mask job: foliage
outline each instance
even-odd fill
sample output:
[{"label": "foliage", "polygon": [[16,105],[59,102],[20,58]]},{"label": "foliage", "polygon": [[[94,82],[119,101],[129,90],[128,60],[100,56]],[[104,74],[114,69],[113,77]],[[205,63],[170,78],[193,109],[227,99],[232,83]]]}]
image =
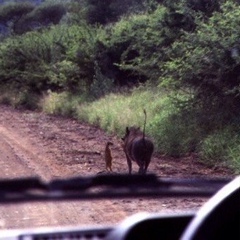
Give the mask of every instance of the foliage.
[{"label": "foliage", "polygon": [[144,0],[104,0],[100,1],[96,0],[88,0],[86,1],[87,13],[86,18],[88,23],[93,24],[105,24],[119,20],[120,16],[121,16],[130,12],[131,10],[131,13],[139,11],[144,9],[144,8],[143,4]]},{"label": "foliage", "polygon": [[16,32],[17,27],[16,26],[18,22],[22,17],[30,12],[34,9],[34,5],[30,3],[26,2],[27,3],[11,3],[3,5],[0,6],[0,23],[6,27],[7,27],[9,33],[10,32]]},{"label": "foliage", "polygon": [[180,89],[192,89],[191,94],[195,94],[192,102],[191,102],[193,109],[199,108],[198,114],[210,117],[208,122],[204,124],[217,123],[221,124],[232,120],[239,115],[240,99],[239,90],[239,82],[240,84],[239,73],[240,66],[239,49],[239,21],[240,7],[233,3],[228,2],[221,7],[221,12],[216,12],[211,16],[207,22],[199,22],[195,32],[186,34],[172,44],[171,50],[170,61],[167,61],[163,67],[163,77],[165,80],[164,84],[169,82],[171,88]]},{"label": "foliage", "polygon": [[231,127],[233,126],[229,126],[221,130],[219,130],[208,136],[203,140],[200,151],[200,156],[202,157],[203,161],[209,164],[228,166],[232,166],[231,167],[239,170],[240,168],[240,160],[239,156],[240,136],[239,132],[236,132],[236,128]]},{"label": "foliage", "polygon": [[21,17],[22,18],[18,20],[15,25],[15,31],[13,31],[17,34],[21,34],[34,29],[40,29],[44,27],[48,26],[52,24],[58,24],[62,18],[66,13],[66,10],[64,5],[59,3],[57,4],[55,3],[51,4],[47,3],[49,4],[42,4],[38,6],[37,6],[30,12]]},{"label": "foliage", "polygon": [[[81,25],[83,21],[84,22],[87,22],[87,9],[86,2],[85,0],[81,0],[75,1],[68,0],[67,2],[64,1],[67,12],[67,13],[65,16],[61,21],[67,23],[71,25],[73,24],[77,24]],[[62,2],[61,0],[60,2]]]},{"label": "foliage", "polygon": [[197,146],[198,146],[203,134],[201,130],[198,126],[194,115],[186,115],[181,112],[176,106],[173,102],[171,97],[166,97],[162,100],[163,102],[160,109],[151,120],[151,124],[150,131],[155,140],[156,149],[163,154],[164,154],[176,157],[184,156],[186,154],[196,151]]},{"label": "foliage", "polygon": [[[131,126],[133,125],[142,127],[144,122],[144,118],[143,109],[146,109],[148,117],[148,119],[151,119],[153,113],[152,109],[152,105],[147,104],[157,98],[158,94],[154,94],[150,91],[144,91],[140,89],[139,90],[135,90],[131,93],[115,94],[106,95],[105,97],[97,101],[92,102],[79,106],[77,111],[77,115],[80,120],[86,121],[94,125],[99,126],[109,132],[114,132],[121,136],[124,134],[125,128],[127,126]],[[147,120],[146,131],[149,132],[149,128],[150,120]]]},{"label": "foliage", "polygon": [[28,31],[39,29],[46,27],[52,24],[58,24],[62,18],[66,13],[66,8],[65,4],[61,3],[53,2],[48,1],[39,5],[33,2],[29,1],[25,1],[21,3],[17,2],[12,2],[0,5],[0,24],[4,25],[8,28],[8,32],[15,34],[22,34]]},{"label": "foliage", "polygon": [[162,67],[163,63],[169,60],[169,49],[176,39],[180,38],[183,30],[188,31],[192,31],[194,28],[194,22],[191,16],[185,12],[179,13],[172,12],[167,8],[160,4],[156,9],[156,10],[140,14],[127,16],[119,21],[110,28],[107,28],[107,37],[103,42],[105,47],[104,58],[109,58],[109,62],[115,63],[110,66],[111,71],[115,73],[116,82],[120,84],[128,84],[142,82],[149,80],[156,83],[162,74]]},{"label": "foliage", "polygon": [[201,0],[188,0],[188,6],[194,10],[197,11],[201,11],[208,15],[213,13],[215,11],[219,11],[220,9],[220,7],[219,0],[211,0],[207,1]]},{"label": "foliage", "polygon": [[[46,86],[47,88],[49,84],[49,80],[47,75],[47,71],[52,60],[52,52],[53,40],[48,34],[43,38],[37,33],[32,32],[22,37],[16,37],[9,39],[2,43],[1,47],[0,56],[0,63],[1,69],[0,71],[1,81],[15,86],[16,87],[23,87],[31,91],[36,92],[42,90]],[[10,68],[13,71],[9,71]]]},{"label": "foliage", "polygon": [[38,103],[39,95],[29,92],[25,90],[16,89],[14,88],[10,88],[5,86],[1,86],[0,91],[0,104],[3,104],[10,105],[15,108],[19,108],[21,107],[25,109],[34,110],[38,109],[39,107]]},{"label": "foliage", "polygon": [[11,3],[3,5],[0,8],[0,21],[2,24],[6,24],[10,21],[13,20],[14,22],[15,18],[17,20],[23,16],[23,15],[28,13],[32,11],[34,9],[34,5],[30,3],[26,2],[27,3]]},{"label": "foliage", "polygon": [[94,73],[93,80],[90,86],[89,91],[89,95],[90,95],[92,99],[97,99],[109,93],[113,88],[113,80],[106,77],[102,74],[101,69],[100,69],[98,64],[96,60],[94,63],[95,64],[94,69]]},{"label": "foliage", "polygon": [[49,114],[66,116],[69,117],[74,117],[76,114],[76,110],[78,105],[84,101],[86,99],[80,98],[82,97],[72,95],[68,92],[57,93],[49,90],[44,96],[41,102],[41,107],[43,111]]},{"label": "foliage", "polygon": [[[90,86],[93,81],[95,75],[94,64],[94,53],[95,35],[97,32],[95,29],[84,26],[78,26],[74,25],[70,27],[62,25],[63,26],[52,27],[50,31],[46,30],[41,32],[30,32],[22,36],[18,36],[10,38],[4,41],[0,48],[0,76],[1,82],[13,85],[17,87],[21,86],[30,91],[37,92],[45,91],[48,89],[55,90],[84,91],[89,90]],[[8,70],[12,68],[12,72]]]}]

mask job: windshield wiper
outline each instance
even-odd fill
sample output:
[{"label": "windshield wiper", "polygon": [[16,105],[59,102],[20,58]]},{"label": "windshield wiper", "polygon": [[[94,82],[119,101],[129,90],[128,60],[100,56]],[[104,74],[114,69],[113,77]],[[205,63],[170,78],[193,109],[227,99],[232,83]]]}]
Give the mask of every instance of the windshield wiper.
[{"label": "windshield wiper", "polygon": [[70,200],[83,199],[121,198],[142,197],[183,197],[190,196],[209,197],[216,193],[219,189],[232,180],[233,179],[227,178],[160,178],[153,174],[143,175],[134,175],[122,174],[112,175],[99,175],[87,177],[79,177],[67,179],[58,179],[48,182],[44,182],[37,178],[32,178],[8,180],[0,180],[0,203],[7,203],[29,201]]}]

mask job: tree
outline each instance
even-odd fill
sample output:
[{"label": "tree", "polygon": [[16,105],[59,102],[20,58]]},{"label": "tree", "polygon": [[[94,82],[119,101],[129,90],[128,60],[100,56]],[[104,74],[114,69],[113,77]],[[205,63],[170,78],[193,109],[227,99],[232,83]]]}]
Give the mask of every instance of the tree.
[{"label": "tree", "polygon": [[19,20],[15,25],[15,33],[20,34],[30,31],[34,29],[37,29],[49,26],[50,24],[54,24],[55,25],[59,23],[62,18],[66,13],[65,5],[61,4],[43,4],[36,7],[30,12],[23,16]]},{"label": "tree", "polygon": [[33,10],[35,6],[33,4],[29,3],[13,3],[9,4],[3,5],[0,7],[0,23],[5,26],[9,28],[10,30],[14,31],[15,27],[18,22],[23,16],[27,14]]},{"label": "tree", "polygon": [[144,10],[144,0],[104,0],[100,1],[96,0],[87,0],[87,21],[91,24],[104,24],[102,25],[112,22],[116,22],[123,15],[125,15],[131,12],[131,14],[138,11]]},{"label": "tree", "polygon": [[51,24],[58,24],[62,18],[66,14],[66,10],[64,4],[46,4],[36,5],[32,3],[28,2],[21,3],[15,2],[17,3],[11,3],[0,6],[0,23],[5,26],[8,27],[9,31],[15,34],[22,34],[28,31],[48,26]]},{"label": "tree", "polygon": [[196,31],[192,33],[186,33],[179,39],[172,44],[170,54],[170,59],[164,65],[162,79],[165,79],[165,83],[171,88],[182,92],[182,90],[191,92],[192,99],[191,103],[194,109],[200,111],[199,119],[204,119],[205,126],[218,123],[220,124],[228,122],[239,117],[240,99],[240,33],[239,29],[240,23],[240,6],[235,3],[229,1],[221,6],[221,11],[213,13],[211,17],[206,21],[199,21]]}]

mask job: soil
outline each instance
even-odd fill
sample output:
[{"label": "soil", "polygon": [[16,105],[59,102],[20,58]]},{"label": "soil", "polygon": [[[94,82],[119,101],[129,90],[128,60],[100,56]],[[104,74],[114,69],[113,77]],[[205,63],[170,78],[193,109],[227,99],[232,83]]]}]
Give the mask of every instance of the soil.
[{"label": "soil", "polygon": [[[113,135],[106,134],[103,130],[78,121],[57,116],[50,116],[40,112],[35,112],[23,110],[17,110],[7,106],[0,106],[0,160],[1,168],[0,179],[37,176],[46,181],[58,178],[66,178],[78,176],[88,176],[106,172],[104,158],[104,149],[107,141],[111,141],[114,145],[111,147],[113,159],[113,164],[112,168],[115,173],[128,173],[127,163],[121,145],[121,139]],[[16,228],[40,226],[81,225],[110,225],[117,224],[128,216],[138,212],[153,212],[168,213],[186,211],[196,211],[208,200],[208,198],[191,198],[131,199],[81,201],[61,202],[55,203],[51,202],[47,203],[29,203],[0,206],[0,229]],[[161,177],[196,177],[201,176],[232,177],[235,175],[229,170],[222,167],[210,167],[206,166],[200,162],[197,156],[193,154],[182,158],[171,158],[164,156],[154,154],[153,158],[148,170],[149,173],[153,173]],[[133,171],[137,173],[138,167],[133,162]]]}]

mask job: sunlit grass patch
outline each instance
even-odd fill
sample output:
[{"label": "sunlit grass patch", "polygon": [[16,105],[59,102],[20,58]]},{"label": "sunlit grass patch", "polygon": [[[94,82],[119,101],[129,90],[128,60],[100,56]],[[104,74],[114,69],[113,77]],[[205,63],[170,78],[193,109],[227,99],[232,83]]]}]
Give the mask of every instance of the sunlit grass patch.
[{"label": "sunlit grass patch", "polygon": [[75,115],[76,109],[78,105],[82,100],[83,99],[79,96],[74,96],[70,94],[67,92],[57,93],[49,91],[48,92],[43,98],[41,102],[41,107],[43,111],[49,114],[61,115],[71,117]]},{"label": "sunlit grass patch", "polygon": [[143,109],[147,110],[147,128],[150,123],[150,119],[154,116],[154,104],[151,104],[160,96],[149,91],[136,90],[131,93],[117,94],[110,94],[101,99],[94,102],[79,106],[77,113],[79,119],[86,121],[92,124],[97,125],[109,132],[114,132],[120,135],[124,133],[126,126],[138,126],[142,128],[144,123],[144,116]]}]

